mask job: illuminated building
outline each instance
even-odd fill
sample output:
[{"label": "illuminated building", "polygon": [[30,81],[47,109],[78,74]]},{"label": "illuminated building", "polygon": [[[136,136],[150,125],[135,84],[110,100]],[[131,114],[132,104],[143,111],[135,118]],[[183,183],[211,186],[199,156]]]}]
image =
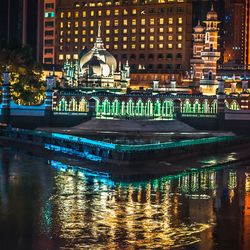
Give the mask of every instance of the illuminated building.
[{"label": "illuminated building", "polygon": [[246,58],[245,54],[247,45],[247,37],[248,31],[247,33],[248,26],[247,19],[247,12],[249,16],[247,8],[247,4],[248,0],[225,0],[225,26],[224,45],[225,49],[224,54],[224,63],[239,64],[245,64]]},{"label": "illuminated building", "polygon": [[44,9],[43,28],[43,35],[42,33],[43,39],[43,53],[42,51],[43,57],[43,63],[46,64],[55,64],[55,42],[56,22],[56,0],[44,0],[44,4],[43,9]]},{"label": "illuminated building", "polygon": [[[97,34],[97,26],[101,25],[104,34],[106,47],[115,57],[119,62],[124,63],[128,60],[131,66],[132,72],[173,73],[177,71],[188,70],[189,66],[192,26],[192,4],[185,0],[141,1],[84,1],[86,2],[63,0],[59,1],[47,0],[44,2],[53,2],[53,7],[50,11],[56,16],[45,17],[45,29],[56,30],[56,34],[51,35],[50,43],[46,37],[47,45],[44,49],[44,57],[43,62],[49,64],[63,64],[65,59],[72,60],[77,60],[82,49],[91,47]],[[48,8],[45,8],[45,14],[50,12]],[[45,49],[49,49],[50,54],[46,53]]]},{"label": "illuminated building", "polygon": [[194,37],[193,50],[193,57],[191,61],[192,67],[193,65],[193,70],[194,78],[199,80],[202,91],[204,94],[213,95],[215,94],[218,87],[218,83],[216,79],[217,69],[217,62],[221,55],[218,48],[218,34],[219,30],[218,26],[220,22],[218,20],[218,14],[214,10],[212,5],[211,10],[207,13],[207,17],[204,23],[206,25],[205,29],[199,24],[194,28],[194,32],[193,37]]}]

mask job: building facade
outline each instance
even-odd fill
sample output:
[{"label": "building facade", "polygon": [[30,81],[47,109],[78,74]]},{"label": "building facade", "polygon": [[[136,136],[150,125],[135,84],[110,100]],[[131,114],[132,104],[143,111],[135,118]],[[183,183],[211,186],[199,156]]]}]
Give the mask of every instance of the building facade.
[{"label": "building facade", "polygon": [[45,36],[44,41],[43,62],[49,64],[62,64],[65,59],[77,59],[82,49],[91,47],[97,34],[97,26],[101,25],[105,39],[104,42],[108,50],[115,56],[117,60],[123,63],[128,60],[131,66],[131,70],[135,72],[158,72],[162,73],[171,72],[189,69],[190,50],[192,37],[192,4],[185,0],[140,1],[135,0],[117,1],[77,1],[63,0],[59,1],[53,0],[45,0],[45,7],[45,12],[50,12],[46,7],[48,3],[54,4],[54,8],[51,9],[55,16],[44,17],[44,30],[52,30],[55,28],[56,33],[49,33],[51,37]]}]

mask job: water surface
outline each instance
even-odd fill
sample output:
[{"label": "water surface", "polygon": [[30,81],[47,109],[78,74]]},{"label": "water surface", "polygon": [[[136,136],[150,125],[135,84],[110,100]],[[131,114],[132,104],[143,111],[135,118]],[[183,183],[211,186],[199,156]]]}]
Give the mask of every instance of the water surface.
[{"label": "water surface", "polygon": [[117,181],[113,179],[96,176],[92,177],[61,171],[51,166],[46,159],[9,148],[2,148],[0,152],[0,249],[102,249],[197,249],[201,250],[216,249],[250,249],[250,169],[247,165],[235,168],[231,167],[224,168],[220,167],[197,171],[191,171],[172,176],[167,176],[142,182],[137,182],[132,179],[125,182]]}]

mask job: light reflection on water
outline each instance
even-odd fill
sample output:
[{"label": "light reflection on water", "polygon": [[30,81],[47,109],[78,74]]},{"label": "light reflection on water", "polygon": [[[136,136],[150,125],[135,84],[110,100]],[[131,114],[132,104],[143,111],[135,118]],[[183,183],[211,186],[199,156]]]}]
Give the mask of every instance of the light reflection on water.
[{"label": "light reflection on water", "polygon": [[[193,247],[197,249],[215,249],[219,243],[222,249],[246,249],[250,237],[244,234],[246,229],[250,230],[250,220],[248,221],[250,214],[250,178],[245,173],[245,169],[208,169],[201,171],[191,171],[179,175],[164,177],[143,182],[116,182],[111,186],[109,181],[104,181],[96,176],[90,178],[85,176],[80,177],[71,172],[62,172],[47,165],[47,160],[22,153],[5,149],[0,152],[1,157],[0,178],[0,244],[0,249],[174,249],[187,249]],[[227,219],[236,232],[228,230]],[[227,229],[226,236],[221,237]],[[246,210],[245,214],[241,212]]]}]

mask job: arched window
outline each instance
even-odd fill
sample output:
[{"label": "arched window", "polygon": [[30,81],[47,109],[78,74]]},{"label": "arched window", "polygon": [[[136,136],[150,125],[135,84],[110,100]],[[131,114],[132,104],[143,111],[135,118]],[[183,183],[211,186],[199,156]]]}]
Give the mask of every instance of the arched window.
[{"label": "arched window", "polygon": [[233,100],[230,105],[230,109],[235,110],[240,110],[239,104],[234,100]]},{"label": "arched window", "polygon": [[154,104],[154,116],[160,116],[161,114],[161,103],[158,99]]},{"label": "arched window", "polygon": [[200,113],[201,112],[200,105],[199,101],[197,100],[196,99],[193,105],[193,112],[196,113]]},{"label": "arched window", "polygon": [[217,113],[217,102],[215,99],[212,103],[211,108],[211,113],[213,114]]},{"label": "arched window", "polygon": [[211,80],[213,79],[213,73],[210,71],[208,75],[208,79]]},{"label": "arched window", "polygon": [[145,115],[148,116],[152,116],[153,114],[153,104],[151,100],[150,99],[146,102],[145,107]]},{"label": "arched window", "polygon": [[190,101],[191,100],[186,99],[188,100],[185,100],[183,107],[183,113],[192,113],[192,107]]},{"label": "arched window", "polygon": [[209,104],[207,99],[205,99],[202,104],[202,108],[201,112],[204,113],[209,113],[210,111],[210,109]]},{"label": "arched window", "polygon": [[69,103],[69,111],[77,111],[77,103],[75,99],[76,98],[72,98]]},{"label": "arched window", "polygon": [[136,112],[136,115],[143,116],[144,114],[144,104],[141,99],[139,99],[136,104],[136,110],[135,108]]},{"label": "arched window", "polygon": [[135,115],[134,114],[134,104],[133,100],[130,99],[127,104],[127,114],[131,116]]},{"label": "arched window", "polygon": [[102,102],[102,115],[110,115],[111,107],[109,106],[111,106],[109,101],[110,100],[106,99]]},{"label": "arched window", "polygon": [[79,103],[78,111],[81,112],[87,112],[87,102],[85,98],[82,98],[80,102]]},{"label": "arched window", "polygon": [[59,105],[59,111],[67,111],[68,107],[68,104],[64,97],[60,100],[58,107]]},{"label": "arched window", "polygon": [[120,115],[120,101],[119,103],[118,99],[115,99],[112,104],[112,114],[115,115]]},{"label": "arched window", "polygon": [[122,116],[126,115],[126,106],[124,101],[122,101],[121,106],[121,115],[124,115]]},{"label": "arched window", "polygon": [[163,117],[172,117],[173,115],[173,102],[171,101],[164,101],[162,105],[162,113]]}]

